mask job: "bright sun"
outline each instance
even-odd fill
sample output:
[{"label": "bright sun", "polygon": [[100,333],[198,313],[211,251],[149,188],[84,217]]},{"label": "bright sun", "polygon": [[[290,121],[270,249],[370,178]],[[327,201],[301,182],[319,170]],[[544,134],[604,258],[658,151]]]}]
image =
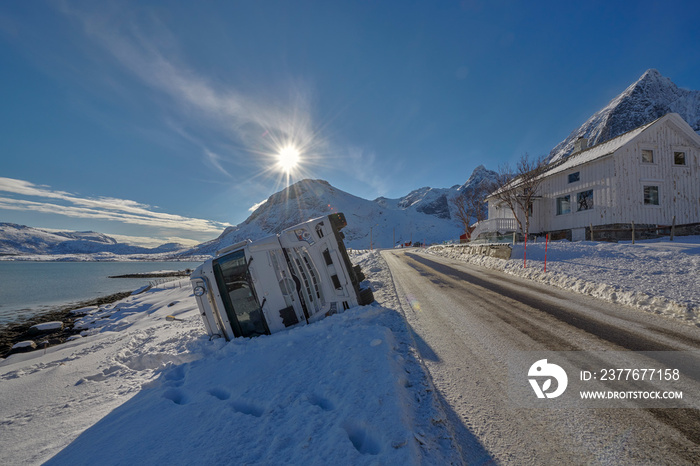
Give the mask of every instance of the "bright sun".
[{"label": "bright sun", "polygon": [[298,165],[300,156],[299,152],[295,147],[288,146],[281,150],[278,155],[278,165],[284,172],[288,173],[292,171]]}]

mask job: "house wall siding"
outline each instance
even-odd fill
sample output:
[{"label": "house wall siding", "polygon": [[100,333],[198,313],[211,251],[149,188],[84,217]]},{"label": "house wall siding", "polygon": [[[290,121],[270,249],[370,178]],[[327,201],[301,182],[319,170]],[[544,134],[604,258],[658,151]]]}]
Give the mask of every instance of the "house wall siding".
[{"label": "house wall siding", "polygon": [[[698,163],[698,148],[669,120],[641,134],[638,138],[620,150],[615,159],[615,169],[618,174],[619,202],[610,223],[628,223],[632,221],[641,224],[670,224],[675,214],[677,224],[683,224],[700,222],[700,167]],[[659,205],[644,205],[644,186],[659,186]],[[674,150],[686,152],[686,165],[680,166],[674,164]],[[654,150],[654,163],[642,163],[642,152],[645,148]]]},{"label": "house wall siding", "polygon": [[[614,179],[614,163],[611,155],[582,165],[551,176],[544,180],[539,191],[545,193],[536,205],[538,231],[551,231],[572,228],[579,228],[594,224],[600,224],[614,207],[615,186]],[[578,211],[577,198],[578,193],[593,189],[593,209]],[[571,213],[557,215],[557,198],[570,195]],[[579,181],[569,183],[568,175],[579,171]]]},{"label": "house wall siding", "polygon": [[[541,197],[535,201],[530,233],[537,233],[615,224],[627,224],[670,225],[675,215],[677,225],[700,223],[700,145],[697,139],[685,134],[690,128],[680,129],[686,123],[674,114],[650,126],[611,154],[548,176],[542,183],[539,191]],[[577,212],[577,193],[593,189],[594,209]],[[658,186],[659,205],[644,205],[644,186]],[[571,213],[557,215],[557,198],[570,195]],[[489,202],[489,218],[513,217],[507,206],[496,209]],[[642,152],[646,148],[654,151],[654,163],[642,163]],[[674,151],[685,151],[686,164],[681,166],[674,163]],[[579,171],[579,180],[569,184],[569,174]]]},{"label": "house wall siding", "polygon": [[[539,201],[536,226],[531,232],[563,230],[569,228],[582,228],[591,225],[604,225],[625,223],[670,225],[675,214],[677,224],[700,223],[700,149],[672,121],[666,121],[645,131],[613,154],[550,176],[542,183],[541,192],[546,194]],[[576,194],[591,188],[594,192],[594,209],[580,212],[576,210]],[[644,205],[644,186],[657,186],[659,190],[659,205]],[[557,215],[557,199],[568,194],[571,200],[572,213]],[[684,151],[686,155],[686,166],[674,165],[674,151]],[[649,164],[641,161],[644,148],[654,150],[654,162]],[[569,184],[568,175],[579,171],[580,181]]]}]

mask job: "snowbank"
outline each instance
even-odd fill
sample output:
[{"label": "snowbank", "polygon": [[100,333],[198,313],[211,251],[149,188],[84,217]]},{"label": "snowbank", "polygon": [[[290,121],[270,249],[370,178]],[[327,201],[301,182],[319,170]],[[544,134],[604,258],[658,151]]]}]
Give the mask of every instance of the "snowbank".
[{"label": "snowbank", "polygon": [[49,464],[245,463],[268,464],[443,464],[460,461],[442,412],[411,344],[411,335],[399,310],[398,301],[387,267],[377,252],[354,256],[370,277],[378,304],[354,308],[311,325],[269,336],[231,341],[208,340],[187,280],[174,281],[109,306],[83,309],[84,315],[76,324],[84,337],[52,348],[14,355],[0,362],[0,382],[4,390],[0,402],[0,464],[35,464],[49,460]]},{"label": "snowbank", "polygon": [[550,242],[547,248],[547,273],[544,272],[545,242],[528,243],[526,257],[523,243],[514,246],[510,261],[484,256],[465,254],[462,246],[433,246],[426,252],[480,265],[614,302],[636,307],[640,309],[700,325],[700,236],[675,237],[672,243],[668,238],[640,241],[633,245],[629,242],[611,243],[585,241],[572,243],[567,241]]}]

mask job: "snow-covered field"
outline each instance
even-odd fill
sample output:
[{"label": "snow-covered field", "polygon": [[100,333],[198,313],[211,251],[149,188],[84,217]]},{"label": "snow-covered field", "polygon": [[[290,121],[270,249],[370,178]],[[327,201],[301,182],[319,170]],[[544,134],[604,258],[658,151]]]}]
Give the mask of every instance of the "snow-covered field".
[{"label": "snow-covered field", "polygon": [[[83,329],[83,337],[65,344],[0,360],[0,464],[131,464],[135,463],[338,464],[449,464],[461,461],[443,412],[418,357],[387,266],[376,251],[356,254],[352,260],[361,265],[372,283],[378,303],[352,309],[319,322],[273,335],[229,342],[207,339],[187,280],[173,281],[115,304],[93,309],[75,325]],[[432,247],[427,252],[454,257],[606,299],[625,303],[698,324],[700,296],[700,236],[627,244],[555,242],[548,245],[547,273],[543,273],[544,243],[530,243],[527,250],[527,268],[523,268],[523,247],[516,245],[511,261],[461,254],[458,247]]]},{"label": "snow-covered field", "polygon": [[545,242],[528,243],[526,256],[523,244],[515,244],[510,261],[479,255],[465,254],[462,246],[436,246],[428,248],[427,252],[480,265],[607,300],[636,307],[646,311],[664,315],[700,325],[700,236],[675,237],[673,243],[667,238],[646,241],[612,243],[596,242],[572,242],[564,241],[550,242],[547,246],[547,272],[544,272]]},{"label": "snow-covered field", "polygon": [[[12,356],[0,363],[0,464],[131,464],[447,464],[460,461],[442,411],[415,353],[411,335],[403,318],[388,269],[376,251],[353,257],[370,277],[378,303],[353,309],[307,326],[269,336],[226,342],[222,340],[208,340],[187,280],[177,281],[102,308],[95,308],[77,323],[84,337],[55,347]],[[170,314],[179,320],[166,320]]]}]

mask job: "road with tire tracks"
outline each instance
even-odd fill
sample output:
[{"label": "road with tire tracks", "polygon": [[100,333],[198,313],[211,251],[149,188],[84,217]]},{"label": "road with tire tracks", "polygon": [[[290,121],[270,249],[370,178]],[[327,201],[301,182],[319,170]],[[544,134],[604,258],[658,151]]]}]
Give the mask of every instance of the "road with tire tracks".
[{"label": "road with tire tracks", "polygon": [[[496,271],[407,249],[382,251],[382,255],[389,266],[404,313],[413,331],[416,343],[451,423],[465,463],[552,464],[700,464],[700,410],[693,408],[656,408],[636,407],[593,409],[588,408],[548,409],[521,407],[509,399],[509,355],[514,351],[698,351],[700,347],[700,330],[695,326],[519,278]],[[690,382],[697,385],[700,374],[693,373]]]}]

